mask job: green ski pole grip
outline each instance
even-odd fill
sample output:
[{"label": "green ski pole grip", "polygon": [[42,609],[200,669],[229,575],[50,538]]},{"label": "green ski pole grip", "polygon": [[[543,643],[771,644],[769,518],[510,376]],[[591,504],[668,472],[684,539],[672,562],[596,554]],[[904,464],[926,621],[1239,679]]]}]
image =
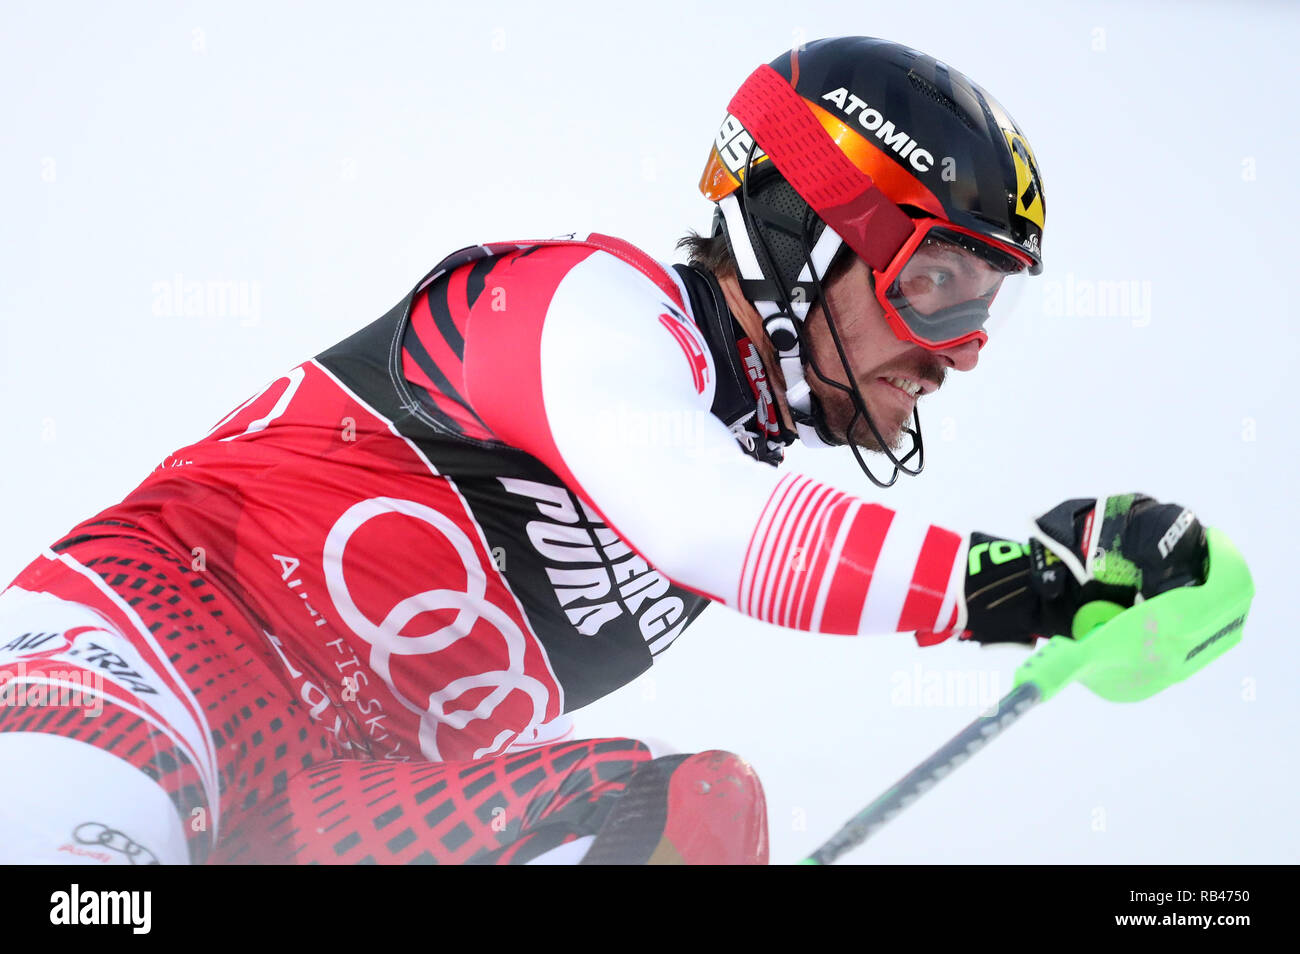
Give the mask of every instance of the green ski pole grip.
[{"label": "green ski pole grip", "polygon": [[1074,638],[1055,636],[1016,670],[1014,685],[1034,681],[1046,700],[1075,678],[1105,700],[1123,702],[1140,701],[1186,678],[1239,642],[1255,589],[1244,558],[1223,532],[1207,528],[1208,566],[1206,580],[1201,584],[1176,588],[1125,609],[1113,603],[1093,602],[1081,607],[1073,622]]}]

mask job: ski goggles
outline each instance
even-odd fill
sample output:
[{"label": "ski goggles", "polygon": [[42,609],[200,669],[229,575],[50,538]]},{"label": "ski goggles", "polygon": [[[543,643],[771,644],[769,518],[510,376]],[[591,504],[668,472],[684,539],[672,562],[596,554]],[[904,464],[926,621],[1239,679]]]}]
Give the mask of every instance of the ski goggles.
[{"label": "ski goggles", "polygon": [[[892,330],[899,339],[916,343],[930,350],[940,350],[976,340],[982,348],[988,337],[986,329],[992,302],[1002,288],[1004,280],[1029,269],[1032,259],[1008,246],[993,243],[971,231],[934,219],[917,220],[915,231],[894,256],[885,271],[875,273],[875,290]],[[1004,298],[1001,310],[1008,310],[1011,303]]]}]

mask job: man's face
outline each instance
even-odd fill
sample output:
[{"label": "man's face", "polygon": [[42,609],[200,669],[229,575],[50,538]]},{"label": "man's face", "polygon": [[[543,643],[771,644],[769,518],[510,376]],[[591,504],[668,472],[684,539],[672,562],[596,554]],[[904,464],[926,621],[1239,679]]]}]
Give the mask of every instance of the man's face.
[{"label": "man's face", "polygon": [[[870,267],[855,256],[850,266],[827,285],[826,294],[839,336],[868,412],[891,450],[901,446],[903,426],[910,420],[916,399],[941,387],[948,369],[968,371],[977,365],[979,346],[975,341],[934,352],[895,336],[874,293]],[[851,395],[823,381],[810,367],[805,374],[823,409],[826,422],[833,434],[869,450],[883,449],[862,417],[857,418],[851,436],[846,432],[855,414]],[[819,302],[809,313],[808,326],[812,362],[831,381],[847,385],[845,370]]]}]

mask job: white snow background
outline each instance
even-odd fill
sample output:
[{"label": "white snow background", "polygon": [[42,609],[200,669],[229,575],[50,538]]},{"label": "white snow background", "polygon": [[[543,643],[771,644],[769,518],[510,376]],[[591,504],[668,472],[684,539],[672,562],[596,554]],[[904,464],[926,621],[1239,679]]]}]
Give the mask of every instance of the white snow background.
[{"label": "white snow background", "polygon": [[[883,36],[920,48],[968,74],[1000,99],[1030,137],[1047,192],[1046,266],[970,373],[922,403],[928,454],[925,475],[879,493],[860,476],[848,453],[793,449],[788,463],[821,479],[952,527],[1023,536],[1028,518],[1067,497],[1136,489],[1189,505],[1233,538],[1250,561],[1259,593],[1241,645],[1186,682],[1142,704],[1111,705],[1075,685],[1016,725],[847,858],[858,863],[1017,862],[1153,863],[1300,862],[1297,755],[1297,534],[1295,384],[1297,141],[1294,105],[1300,9],[1290,3],[792,3],[696,4],[9,3],[0,22],[0,348],[3,354],[0,575],[5,583],[57,535],[128,493],[169,451],[189,443],[267,381],[381,315],[444,253],[473,242],[596,230],[624,237],[665,261],[686,228],[708,229],[711,210],[697,181],[729,96],[752,68],[804,40],[845,33]],[[855,639],[784,632],[715,606],[642,678],[577,715],[582,735],[657,736],[685,751],[726,747],[753,761],[768,792],[773,861],[794,862],[976,714],[990,692],[1006,691],[1024,650],[951,644],[920,651],[907,635]],[[165,313],[155,286],[180,281],[236,281],[251,296],[242,315]],[[1117,315],[1065,296],[1116,281],[1138,293]],[[965,679],[986,696],[947,694]]]}]

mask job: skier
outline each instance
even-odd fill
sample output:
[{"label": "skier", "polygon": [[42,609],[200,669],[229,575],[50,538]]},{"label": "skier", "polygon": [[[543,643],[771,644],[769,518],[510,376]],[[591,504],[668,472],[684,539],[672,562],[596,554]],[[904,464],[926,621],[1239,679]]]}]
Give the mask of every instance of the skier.
[{"label": "skier", "polygon": [[1025,136],[998,102],[959,72],[922,53],[878,39],[854,37],[814,41],[756,69],[729,104],[700,186],[717,208],[712,235],[685,238],[692,262],[666,267],[628,243],[602,234],[468,247],[442,260],[385,316],[269,384],[193,444],[173,453],[125,500],[71,529],[20,573],[0,597],[0,858],[19,862],[766,863],[768,851],[763,789],[749,764],[732,752],[669,753],[637,739],[575,739],[568,714],[632,681],[713,602],[790,629],[845,635],[913,631],[923,647],[948,638],[1021,643],[1068,631],[1076,608],[1099,595],[1126,604],[1202,578],[1205,534],[1192,512],[1136,494],[1066,501],[1036,520],[1027,541],[954,531],[776,468],[790,443],[848,447],[872,482],[885,487],[924,464],[917,400],[977,362],[995,295],[1041,269],[1045,200],[1039,166]]}]

